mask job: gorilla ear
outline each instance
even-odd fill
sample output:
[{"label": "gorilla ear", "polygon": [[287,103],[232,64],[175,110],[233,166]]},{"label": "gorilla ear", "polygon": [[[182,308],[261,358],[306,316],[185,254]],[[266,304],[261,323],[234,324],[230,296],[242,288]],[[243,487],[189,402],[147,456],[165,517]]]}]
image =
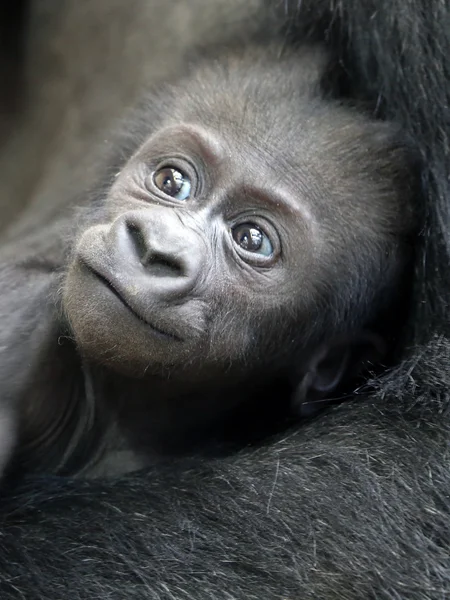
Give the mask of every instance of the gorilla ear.
[{"label": "gorilla ear", "polygon": [[313,356],[309,365],[308,371],[311,375],[309,383],[310,392],[314,394],[323,395],[332,394],[339,386],[342,382],[348,370],[351,352],[349,346],[340,344],[335,346],[326,347],[322,347],[318,353]]},{"label": "gorilla ear", "polygon": [[302,416],[309,416],[325,406],[327,402],[345,382],[357,377],[369,364],[379,362],[386,352],[385,344],[379,336],[365,332],[358,336],[345,340],[340,339],[321,345],[311,356],[309,361],[303,367],[303,375],[294,392],[293,403],[294,409],[299,411]]}]

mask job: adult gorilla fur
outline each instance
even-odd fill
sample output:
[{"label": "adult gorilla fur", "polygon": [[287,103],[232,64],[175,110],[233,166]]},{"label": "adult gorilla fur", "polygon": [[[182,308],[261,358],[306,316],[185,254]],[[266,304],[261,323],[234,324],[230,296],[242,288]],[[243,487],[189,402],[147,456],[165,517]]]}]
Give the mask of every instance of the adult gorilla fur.
[{"label": "adult gorilla fur", "polygon": [[307,34],[329,43],[348,73],[348,93],[362,96],[382,114],[400,122],[423,157],[424,219],[402,364],[372,383],[374,391],[333,408],[318,418],[259,446],[222,459],[186,459],[112,482],[88,481],[40,476],[22,482],[2,498],[0,549],[0,597],[4,600],[21,597],[54,600],[66,598],[132,599],[290,598],[351,599],[375,598],[442,599],[450,597],[450,432],[449,415],[450,385],[450,346],[447,310],[449,301],[450,207],[449,174],[450,36],[448,30],[450,7],[440,0],[322,0],[290,6],[271,7],[286,20],[286,44]]}]

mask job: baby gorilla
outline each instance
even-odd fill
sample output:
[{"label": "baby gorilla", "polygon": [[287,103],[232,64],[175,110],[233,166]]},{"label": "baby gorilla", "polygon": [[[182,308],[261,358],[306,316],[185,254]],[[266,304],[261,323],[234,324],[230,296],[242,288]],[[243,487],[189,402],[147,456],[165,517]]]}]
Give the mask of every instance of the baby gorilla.
[{"label": "baby gorilla", "polygon": [[[410,254],[410,237],[414,227],[412,202],[415,191],[412,158],[388,124],[372,121],[359,110],[325,97],[321,87],[328,57],[311,47],[281,58],[278,49],[247,48],[198,65],[175,85],[163,85],[149,95],[113,146],[105,181],[93,202],[80,213],[79,229],[71,250],[52,251],[51,290],[63,290],[56,302],[62,310],[50,312],[49,333],[39,342],[39,369],[33,369],[13,404],[21,403],[21,462],[38,449],[39,468],[67,468],[74,455],[82,462],[95,456],[103,471],[132,469],[144,463],[153,452],[183,445],[192,432],[211,431],[231,414],[237,419],[240,410],[263,407],[266,387],[287,379],[295,385],[297,402],[306,403],[335,394],[359,375],[365,360],[387,360],[385,351],[395,333]],[[66,261],[64,282],[53,274]],[[60,456],[53,463],[42,456],[46,453]],[[91,451],[101,438],[101,451]],[[45,393],[50,379],[53,393]],[[61,337],[66,333],[76,344]]]}]

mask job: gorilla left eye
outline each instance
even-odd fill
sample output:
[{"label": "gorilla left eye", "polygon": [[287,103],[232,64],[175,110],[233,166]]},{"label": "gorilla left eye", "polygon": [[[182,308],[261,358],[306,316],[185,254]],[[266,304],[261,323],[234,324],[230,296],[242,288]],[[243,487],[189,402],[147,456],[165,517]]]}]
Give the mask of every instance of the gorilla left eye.
[{"label": "gorilla left eye", "polygon": [[268,257],[273,254],[273,247],[271,242],[267,235],[258,227],[251,223],[242,223],[233,228],[232,232],[233,238],[236,244],[246,251],[259,254]]},{"label": "gorilla left eye", "polygon": [[153,182],[156,187],[165,194],[178,200],[185,200],[190,197],[191,189],[191,180],[185,173],[174,167],[164,167],[157,170],[153,175]]}]

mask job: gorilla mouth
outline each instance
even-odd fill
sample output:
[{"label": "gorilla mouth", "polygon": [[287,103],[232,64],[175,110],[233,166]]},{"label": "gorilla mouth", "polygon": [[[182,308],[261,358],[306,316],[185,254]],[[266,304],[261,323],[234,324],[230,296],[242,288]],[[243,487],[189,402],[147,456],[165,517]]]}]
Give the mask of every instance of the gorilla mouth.
[{"label": "gorilla mouth", "polygon": [[131,306],[129,304],[112,282],[89,265],[83,261],[84,266],[106,287],[111,291],[127,310],[133,314],[133,316],[150,328],[155,334],[166,339],[168,338],[177,342],[181,342],[184,340],[175,334],[164,330],[156,326],[145,319]]}]

